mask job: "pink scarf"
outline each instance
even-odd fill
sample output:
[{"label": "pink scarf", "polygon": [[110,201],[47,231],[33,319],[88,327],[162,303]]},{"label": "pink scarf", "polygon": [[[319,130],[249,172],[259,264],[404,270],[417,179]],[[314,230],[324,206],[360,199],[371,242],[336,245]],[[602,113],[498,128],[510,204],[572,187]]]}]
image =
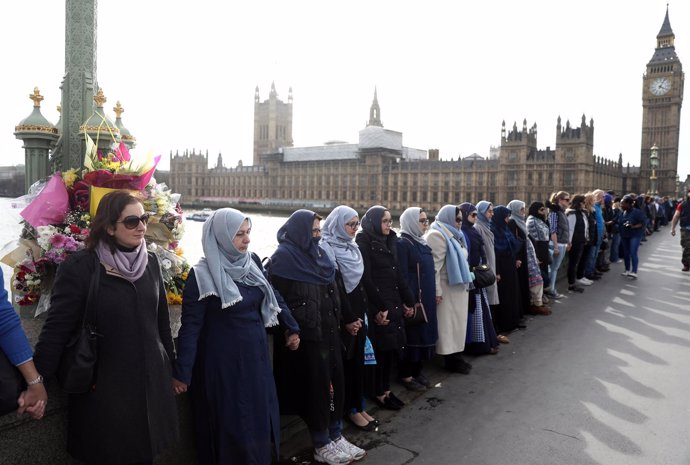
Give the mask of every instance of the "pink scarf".
[{"label": "pink scarf", "polygon": [[148,264],[148,254],[144,242],[131,252],[125,252],[117,249],[112,253],[109,246],[101,240],[95,249],[97,255],[102,263],[116,272],[129,281],[134,282],[142,276]]}]

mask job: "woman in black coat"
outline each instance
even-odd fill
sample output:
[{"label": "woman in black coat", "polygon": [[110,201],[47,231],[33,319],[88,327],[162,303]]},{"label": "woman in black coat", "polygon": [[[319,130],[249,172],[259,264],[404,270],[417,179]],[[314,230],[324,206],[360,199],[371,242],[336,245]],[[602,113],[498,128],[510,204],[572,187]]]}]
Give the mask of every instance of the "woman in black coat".
[{"label": "woman in black coat", "polygon": [[342,435],[343,398],[344,388],[341,331],[341,306],[336,278],[335,265],[319,245],[320,235],[320,216],[310,210],[296,210],[278,232],[277,237],[279,245],[270,261],[269,271],[273,284],[285,300],[300,328],[300,348],[295,351],[286,350],[283,344],[275,343],[274,371],[278,390],[281,414],[298,414],[307,425],[313,443],[315,461],[330,463],[346,463],[363,458],[366,454],[364,450],[348,442]]},{"label": "woman in black coat", "polygon": [[382,206],[374,206],[369,209],[362,220],[362,229],[355,237],[364,261],[364,273],[362,279],[368,298],[368,317],[370,324],[370,338],[373,345],[377,363],[374,376],[374,392],[376,400],[380,406],[394,410],[399,409],[405,404],[390,391],[390,377],[393,363],[396,357],[401,354],[405,346],[406,338],[403,318],[405,314],[412,316],[415,300],[398,265],[396,240],[397,236],[391,228],[392,220],[390,212]]},{"label": "woman in black coat", "polygon": [[72,456],[89,464],[114,464],[151,463],[156,455],[175,441],[178,435],[177,411],[172,387],[171,364],[173,348],[165,290],[158,262],[154,254],[147,253],[144,235],[148,219],[140,200],[125,191],[115,191],[104,196],[93,219],[86,250],[71,255],[58,269],[47,318],[39,338],[34,359],[39,372],[48,378],[56,373],[65,346],[81,325],[91,277],[97,266],[101,267],[95,306],[97,332],[102,335],[98,338],[98,363],[92,387],[87,393],[69,395],[67,450]]}]

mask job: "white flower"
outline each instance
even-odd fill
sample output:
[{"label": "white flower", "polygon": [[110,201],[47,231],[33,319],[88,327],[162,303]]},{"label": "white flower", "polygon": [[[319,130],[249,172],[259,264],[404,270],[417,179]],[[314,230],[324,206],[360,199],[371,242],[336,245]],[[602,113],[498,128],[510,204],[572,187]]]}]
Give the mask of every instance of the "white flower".
[{"label": "white flower", "polygon": [[162,260],[161,264],[164,270],[168,270],[171,268],[172,264],[171,260],[170,260],[166,258]]}]

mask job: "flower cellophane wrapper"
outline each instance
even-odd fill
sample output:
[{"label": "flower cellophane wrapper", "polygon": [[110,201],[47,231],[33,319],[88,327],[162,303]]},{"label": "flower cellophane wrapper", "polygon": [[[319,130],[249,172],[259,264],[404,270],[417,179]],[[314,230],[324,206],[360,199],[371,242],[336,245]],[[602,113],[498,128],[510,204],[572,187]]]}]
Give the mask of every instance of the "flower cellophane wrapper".
[{"label": "flower cellophane wrapper", "polygon": [[25,208],[19,213],[25,220],[35,228],[51,224],[59,224],[63,222],[66,214],[70,209],[68,192],[59,173],[55,173],[35,199]]}]

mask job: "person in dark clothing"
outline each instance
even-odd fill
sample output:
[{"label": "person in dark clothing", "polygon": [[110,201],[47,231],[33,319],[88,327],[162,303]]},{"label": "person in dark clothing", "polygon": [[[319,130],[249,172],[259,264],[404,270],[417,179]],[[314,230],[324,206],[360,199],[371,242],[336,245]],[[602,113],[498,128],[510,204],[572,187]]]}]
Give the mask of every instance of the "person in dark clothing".
[{"label": "person in dark clothing", "polygon": [[571,247],[568,253],[568,268],[567,272],[568,280],[568,291],[581,293],[585,290],[576,284],[576,278],[582,278],[584,275],[578,275],[578,271],[584,250],[589,238],[589,223],[583,210],[585,199],[585,195],[576,195],[572,197],[570,207],[566,210],[566,214],[569,224],[569,243]]},{"label": "person in dark clothing", "polygon": [[414,295],[416,302],[417,311],[421,311],[420,303],[427,317],[427,322],[414,325],[405,324],[406,338],[406,345],[399,365],[399,377],[401,384],[409,390],[416,391],[422,391],[432,386],[422,371],[424,362],[430,360],[434,354],[434,350],[438,337],[438,330],[436,312],[434,260],[431,249],[423,237],[429,225],[427,214],[420,207],[410,207],[405,210],[400,218],[400,236],[397,241],[397,252],[400,269],[407,281],[408,286]]},{"label": "person in dark clothing", "polygon": [[684,200],[677,205],[672,221],[671,235],[675,237],[676,226],[680,224],[681,235],[682,259],[681,259],[683,266],[682,271],[686,272],[690,271],[690,189],[689,189]]},{"label": "person in dark clothing", "polygon": [[341,294],[342,313],[344,325],[341,332],[344,348],[343,364],[344,368],[345,390],[344,407],[348,419],[362,431],[376,431],[379,422],[366,412],[364,401],[366,379],[370,379],[368,370],[373,368],[364,365],[364,358],[367,329],[366,319],[367,297],[361,279],[364,269],[362,257],[354,238],[360,225],[359,216],[355,210],[347,206],[338,206],[328,215],[323,224],[320,246],[329,256],[336,266],[336,274]]},{"label": "person in dark clothing", "polygon": [[97,295],[94,299],[96,325],[98,333],[98,364],[92,388],[86,393],[69,395],[67,439],[67,450],[74,457],[89,464],[112,465],[139,463],[151,463],[156,455],[174,443],[178,436],[178,419],[172,384],[171,362],[174,354],[165,289],[156,255],[147,251],[144,239],[148,217],[140,200],[128,192],[119,190],[103,196],[93,219],[86,250],[73,253],[59,266],[52,291],[48,315],[39,338],[34,359],[38,371],[48,378],[56,374],[64,348],[81,325],[90,285],[89,277],[101,266]]},{"label": "person in dark clothing", "polygon": [[619,229],[621,236],[621,243],[623,251],[623,258],[625,266],[625,271],[621,274],[632,279],[637,279],[638,260],[639,262],[637,253],[641,240],[645,233],[644,231],[646,219],[644,213],[640,210],[633,207],[634,203],[633,199],[626,195],[621,201],[621,207],[623,212],[619,219]]},{"label": "person in dark clothing", "polygon": [[374,348],[376,361],[374,380],[374,392],[376,403],[385,408],[395,410],[400,409],[404,404],[391,390],[390,379],[394,361],[400,356],[405,347],[406,339],[404,324],[404,316],[412,316],[415,299],[399,266],[397,256],[397,236],[391,228],[392,220],[390,212],[382,206],[373,206],[366,213],[362,220],[362,228],[355,238],[363,258],[364,270],[362,281],[367,293],[369,328],[369,334]]},{"label": "person in dark clothing", "polygon": [[294,351],[299,347],[299,328],[282,299],[267,280],[260,258],[248,251],[252,221],[239,210],[224,208],[214,212],[204,223],[202,241],[204,256],[190,272],[183,293],[182,325],[178,337],[178,357],[175,364],[175,379],[173,383],[176,393],[186,392],[190,385],[198,462],[202,465],[221,465],[229,463],[240,465],[269,465],[274,454],[277,458],[280,441],[280,422],[277,396],[268,349],[266,328],[282,324],[278,343]]},{"label": "person in dark clothing", "polygon": [[[478,355],[487,354],[496,355],[499,351],[499,343],[493,323],[486,288],[476,288],[472,285],[469,292],[468,307],[469,318],[465,353]],[[458,206],[462,212],[462,221],[461,230],[465,236],[468,248],[468,265],[471,270],[480,264],[486,264],[487,260],[482,236],[475,227],[478,215],[477,208],[472,204],[466,202]]]},{"label": "person in dark clothing", "polygon": [[314,448],[314,459],[319,462],[331,464],[347,463],[364,457],[366,452],[345,439],[342,434],[342,423],[344,399],[344,380],[342,355],[340,291],[336,282],[335,264],[324,250],[319,246],[321,217],[312,211],[300,209],[293,213],[277,233],[278,247],[271,258],[269,272],[273,283],[285,300],[300,328],[300,349],[290,352],[283,344],[274,344],[275,354],[274,368],[279,396],[281,413],[299,415],[308,426]]},{"label": "person in dark clothing", "polygon": [[522,293],[528,293],[528,289],[521,287],[517,271],[519,258],[518,253],[521,244],[512,233],[507,224],[512,212],[505,206],[500,205],[493,208],[494,214],[491,224],[491,230],[494,234],[494,244],[496,260],[496,275],[500,302],[494,315],[494,320],[497,330],[502,333],[512,331],[517,328],[526,327],[522,322],[525,309],[523,302]]}]

